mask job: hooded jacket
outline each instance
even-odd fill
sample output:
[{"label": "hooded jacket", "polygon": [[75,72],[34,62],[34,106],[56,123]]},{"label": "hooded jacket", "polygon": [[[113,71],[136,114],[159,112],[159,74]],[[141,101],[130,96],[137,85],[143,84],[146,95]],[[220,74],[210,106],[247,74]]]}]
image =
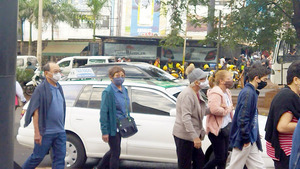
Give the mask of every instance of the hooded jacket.
[{"label": "hooded jacket", "polygon": [[[233,111],[232,107],[228,107],[224,108],[220,105],[226,105],[226,101],[225,98],[224,93],[220,87],[218,86],[216,86],[211,89],[209,89],[207,93],[208,97],[208,106],[210,110],[210,114],[207,115],[206,122],[206,131],[207,133],[211,132],[212,133],[216,136],[218,136],[221,126],[223,123],[224,116],[228,115],[230,113],[231,120],[233,117]],[[232,102],[231,93],[229,89],[226,89],[226,92],[230,100],[231,106],[232,104]]]}]

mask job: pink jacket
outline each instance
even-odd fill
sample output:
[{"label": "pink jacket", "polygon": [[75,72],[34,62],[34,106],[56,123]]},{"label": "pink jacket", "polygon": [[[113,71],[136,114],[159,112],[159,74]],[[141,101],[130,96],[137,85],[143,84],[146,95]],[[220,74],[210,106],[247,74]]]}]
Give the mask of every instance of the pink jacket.
[{"label": "pink jacket", "polygon": [[[216,86],[211,89],[209,89],[207,93],[208,99],[208,106],[210,110],[211,114],[207,115],[206,122],[206,132],[208,133],[210,132],[217,136],[218,136],[219,132],[220,129],[223,122],[223,117],[230,113],[231,119],[233,118],[233,106],[228,107],[224,108],[220,105],[227,105],[226,102],[225,98],[224,93],[220,87],[218,86]],[[226,92],[229,97],[230,101],[231,105],[232,103],[231,93],[229,89],[226,89]]]}]

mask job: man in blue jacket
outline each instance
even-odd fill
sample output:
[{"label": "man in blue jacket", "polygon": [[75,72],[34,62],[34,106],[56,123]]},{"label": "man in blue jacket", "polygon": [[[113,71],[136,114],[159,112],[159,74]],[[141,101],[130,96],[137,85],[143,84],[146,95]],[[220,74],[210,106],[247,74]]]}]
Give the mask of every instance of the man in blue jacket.
[{"label": "man in blue jacket", "polygon": [[32,118],[34,129],[34,149],[31,155],[22,166],[23,169],[33,169],[38,166],[48,152],[50,148],[52,148],[53,154],[53,160],[52,169],[64,169],[65,163],[64,159],[66,154],[66,135],[64,127],[65,123],[65,114],[66,106],[63,92],[62,88],[58,82],[61,78],[60,69],[58,65],[52,62],[46,64],[43,68],[46,79],[36,88],[31,98],[25,117],[25,122],[24,127],[28,126]]},{"label": "man in blue jacket", "polygon": [[249,81],[241,91],[239,94],[236,109],[232,123],[232,127],[230,137],[230,147],[233,147],[229,168],[227,169],[242,169],[246,165],[248,169],[264,169],[264,164],[262,158],[258,150],[262,151],[262,147],[260,139],[259,129],[258,122],[258,117],[257,102],[259,93],[256,89],[263,89],[267,84],[268,75],[270,72],[267,68],[260,65],[254,65],[248,73],[248,77]]}]

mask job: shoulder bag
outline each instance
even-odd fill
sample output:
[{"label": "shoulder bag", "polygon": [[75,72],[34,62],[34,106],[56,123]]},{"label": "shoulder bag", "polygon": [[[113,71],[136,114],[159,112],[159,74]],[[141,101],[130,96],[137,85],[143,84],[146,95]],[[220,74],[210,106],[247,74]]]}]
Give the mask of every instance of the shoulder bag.
[{"label": "shoulder bag", "polygon": [[127,100],[125,94],[124,95],[124,96],[126,108],[127,113],[126,118],[119,120],[118,118],[118,122],[117,126],[119,130],[119,132],[122,138],[127,138],[137,133],[138,131],[135,121],[133,117],[130,117],[130,116],[127,106]]}]

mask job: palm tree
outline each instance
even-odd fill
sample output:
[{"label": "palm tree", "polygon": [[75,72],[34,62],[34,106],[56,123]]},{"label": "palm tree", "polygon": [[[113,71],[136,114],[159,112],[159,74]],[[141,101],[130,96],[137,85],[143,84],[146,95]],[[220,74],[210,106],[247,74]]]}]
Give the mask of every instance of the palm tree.
[{"label": "palm tree", "polygon": [[43,16],[44,18],[45,23],[49,23],[51,26],[52,40],[54,40],[54,28],[57,27],[57,23],[61,21],[62,22],[66,22],[73,27],[79,27],[80,25],[79,21],[78,12],[76,8],[72,5],[67,2],[58,2],[54,3],[50,0],[44,0]]},{"label": "palm tree", "polygon": [[109,0],[90,0],[88,1],[87,2],[87,6],[91,9],[92,17],[92,26],[91,26],[93,29],[93,39],[95,42],[95,31],[97,26],[96,22],[100,17],[101,16],[100,11],[103,8],[104,4]]},{"label": "palm tree", "polygon": [[30,33],[29,38],[28,51],[28,55],[31,55],[31,51],[32,37],[32,25],[35,21],[36,19],[36,15],[35,15],[37,8],[38,5],[37,0],[19,0],[19,18],[21,22],[21,26],[20,30],[21,34],[21,47],[23,44],[23,27],[25,20],[28,20],[30,24]]},{"label": "palm tree", "polygon": [[22,54],[23,46],[23,42],[24,38],[23,37],[24,31],[23,33],[23,28],[25,20],[28,18],[27,10],[26,10],[27,8],[26,7],[27,1],[25,0],[19,0],[19,7],[18,18],[21,24],[19,29],[18,32],[20,32],[21,36],[21,39],[20,50]]}]

